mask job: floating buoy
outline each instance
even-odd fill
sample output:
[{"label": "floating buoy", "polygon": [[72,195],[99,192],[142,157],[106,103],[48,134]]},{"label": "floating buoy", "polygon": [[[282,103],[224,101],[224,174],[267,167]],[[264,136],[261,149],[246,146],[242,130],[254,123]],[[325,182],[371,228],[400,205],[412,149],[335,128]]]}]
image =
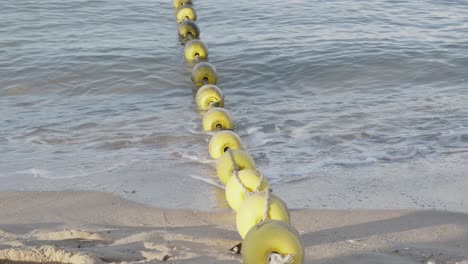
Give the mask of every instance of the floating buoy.
[{"label": "floating buoy", "polygon": [[217,161],[216,167],[217,175],[222,183],[226,185],[229,180],[233,175],[234,165],[231,158],[231,153],[238,169],[238,170],[249,169],[256,169],[255,163],[250,155],[245,151],[239,149],[235,150],[226,151]]},{"label": "floating buoy", "polygon": [[[196,101],[201,113],[207,110],[203,118],[203,130],[208,131],[222,130],[214,134],[209,143],[209,152],[212,159],[217,159],[216,168],[217,174],[221,182],[226,185],[225,195],[229,205],[236,213],[236,224],[239,234],[244,240],[242,247],[242,255],[245,263],[250,264],[302,264],[304,251],[298,232],[289,224],[290,218],[286,204],[279,198],[271,194],[268,181],[256,168],[255,162],[249,154],[244,151],[239,137],[234,133],[227,130],[233,129],[234,125],[231,116],[224,108],[224,97],[220,89],[216,85],[218,77],[215,67],[207,62],[208,58],[207,47],[199,40],[200,31],[196,23],[197,15],[195,10],[191,5],[193,0],[173,0],[175,17],[178,24],[178,33],[180,41],[185,45],[184,56],[187,61],[193,61],[192,80],[197,89]],[[233,248],[240,249],[240,245]]]},{"label": "floating buoy", "polygon": [[[248,231],[258,223],[262,221],[265,212],[267,200],[264,192],[260,193],[255,193],[246,197],[246,198],[238,210],[236,216],[236,223],[238,231],[241,237],[244,238]],[[267,211],[266,219],[279,220],[289,223],[289,214],[285,203],[281,199],[277,197],[270,193],[269,205]]]},{"label": "floating buoy", "polygon": [[176,8],[176,9],[180,7],[181,6],[186,5],[190,5],[192,4],[192,0],[173,0],[174,8]]},{"label": "floating buoy", "polygon": [[239,139],[238,135],[231,131],[226,130],[224,131],[220,131],[213,135],[209,142],[209,152],[210,156],[214,159],[218,159],[229,149],[235,150],[236,149],[243,149],[240,138]]},{"label": "floating buoy", "polygon": [[203,86],[197,91],[196,98],[196,103],[200,110],[208,110],[213,107],[223,107],[224,105],[224,97],[220,89],[214,85],[208,84]]},{"label": "floating buoy", "polygon": [[187,19],[189,20],[196,21],[197,17],[196,11],[195,10],[192,6],[188,5],[183,5],[179,7],[176,12],[176,21],[179,23],[181,23]]},{"label": "floating buoy", "polygon": [[216,70],[213,65],[207,62],[201,62],[197,64],[196,64],[192,71],[192,80],[194,83],[196,87],[200,87],[204,85],[205,84],[211,84],[215,85],[217,82],[218,77],[217,74]]},{"label": "floating buoy", "polygon": [[250,229],[250,230],[246,235],[242,245],[241,253],[245,264],[274,263],[271,260],[272,258],[281,259],[289,259],[289,261],[275,262],[276,263],[302,264],[304,260],[304,251],[301,239],[299,233],[289,224],[283,221],[271,220],[267,220],[267,221],[259,223]]},{"label": "floating buoy", "polygon": [[200,34],[200,31],[196,23],[190,20],[186,20],[184,21],[178,25],[178,33],[181,40],[184,43],[192,39],[198,39]]},{"label": "floating buoy", "polygon": [[197,39],[195,39],[186,43],[184,51],[184,56],[187,61],[194,61],[198,59],[201,60],[207,60],[208,58],[208,53],[207,48],[203,43],[203,42]]},{"label": "floating buoy", "polygon": [[228,130],[233,129],[234,125],[232,120],[229,114],[225,109],[216,107],[211,109],[204,115],[203,120],[203,128],[205,131],[224,130]]},{"label": "floating buoy", "polygon": [[[260,182],[261,176],[256,170],[248,169],[240,170],[238,174],[239,179],[247,192],[263,191],[269,187],[269,184],[266,178],[263,178],[261,185]],[[247,194],[245,193],[244,188],[240,185],[238,180],[234,177],[231,177],[226,186],[225,192],[227,201],[230,206],[234,211],[238,211],[242,203],[245,199]]]}]

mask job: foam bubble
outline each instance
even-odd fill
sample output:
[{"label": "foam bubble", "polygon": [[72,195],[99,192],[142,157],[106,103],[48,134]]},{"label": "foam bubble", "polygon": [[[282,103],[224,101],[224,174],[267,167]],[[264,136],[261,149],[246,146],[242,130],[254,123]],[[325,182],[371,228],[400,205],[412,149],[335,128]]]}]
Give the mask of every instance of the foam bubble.
[{"label": "foam bubble", "polygon": [[192,178],[208,184],[213,186],[224,190],[225,188],[226,187],[221,184],[220,184],[216,181],[210,178],[205,177],[201,176],[193,175],[188,175]]},{"label": "foam bubble", "polygon": [[366,165],[374,163],[378,161],[379,160],[373,157],[365,157],[367,158],[357,160],[339,159],[333,159],[325,160],[321,162],[321,166],[324,167],[337,165],[344,166],[357,166]]},{"label": "foam bubble", "polygon": [[205,157],[198,155],[191,154],[187,153],[181,153],[181,157],[187,159],[194,161],[198,162],[196,163],[209,164],[215,164],[216,162],[216,160],[209,159]]}]

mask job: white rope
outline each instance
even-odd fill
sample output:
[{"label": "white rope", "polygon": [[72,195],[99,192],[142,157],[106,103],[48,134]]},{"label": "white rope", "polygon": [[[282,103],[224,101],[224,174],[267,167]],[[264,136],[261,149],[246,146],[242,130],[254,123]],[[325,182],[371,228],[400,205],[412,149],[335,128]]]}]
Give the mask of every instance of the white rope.
[{"label": "white rope", "polygon": [[238,174],[239,170],[239,168],[236,163],[234,158],[232,150],[229,147],[227,151],[229,154],[230,158],[233,165],[233,175],[237,181],[240,186],[241,186],[243,190],[246,195],[248,194],[248,190],[247,189],[240,179]]},{"label": "white rope", "polygon": [[266,194],[265,201],[266,199],[265,204],[264,213],[263,215],[262,222],[266,221],[268,216],[268,213],[270,205],[270,192],[273,191],[269,188],[268,187],[265,191]]},{"label": "white rope", "polygon": [[211,102],[209,103],[209,107],[210,109],[215,107],[219,107],[221,101],[216,101],[218,102]]},{"label": "white rope", "polygon": [[210,109],[215,107],[219,107],[221,102],[224,101],[225,97],[222,93],[222,97],[221,100],[215,102],[211,102],[209,103],[209,107]]},{"label": "white rope", "polygon": [[188,32],[187,35],[186,40],[187,38],[186,42],[187,42],[194,39],[194,37],[191,32]]},{"label": "white rope", "polygon": [[260,169],[257,169],[257,173],[258,172],[260,176],[260,180],[254,192],[259,192],[264,178],[264,175]]},{"label": "white rope", "polygon": [[186,21],[190,20],[186,15],[181,22],[178,23],[181,24],[185,22]]},{"label": "white rope", "polygon": [[281,254],[277,253],[270,253],[268,256],[268,263],[271,264],[291,264],[294,260],[294,258],[292,254],[288,254],[283,257]]}]

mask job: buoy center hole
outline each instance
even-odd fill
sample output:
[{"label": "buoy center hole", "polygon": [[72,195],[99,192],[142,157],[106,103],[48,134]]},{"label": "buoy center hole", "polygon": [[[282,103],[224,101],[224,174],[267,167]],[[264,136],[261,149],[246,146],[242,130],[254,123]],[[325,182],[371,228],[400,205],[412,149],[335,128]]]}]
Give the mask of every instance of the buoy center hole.
[{"label": "buoy center hole", "polygon": [[226,152],[231,148],[227,147],[226,147],[222,150],[225,152]]},{"label": "buoy center hole", "polygon": [[222,129],[222,125],[221,124],[217,124],[216,127],[218,129]]},{"label": "buoy center hole", "polygon": [[204,82],[208,82],[208,77],[204,77],[203,80]]},{"label": "buoy center hole", "polygon": [[199,53],[195,53],[195,56],[198,57],[199,55]]},{"label": "buoy center hole", "polygon": [[[272,258],[272,254],[274,254],[281,255],[277,252],[274,251],[269,254],[268,255],[268,263],[271,263],[273,259]],[[276,264],[276,261],[275,262]]]}]

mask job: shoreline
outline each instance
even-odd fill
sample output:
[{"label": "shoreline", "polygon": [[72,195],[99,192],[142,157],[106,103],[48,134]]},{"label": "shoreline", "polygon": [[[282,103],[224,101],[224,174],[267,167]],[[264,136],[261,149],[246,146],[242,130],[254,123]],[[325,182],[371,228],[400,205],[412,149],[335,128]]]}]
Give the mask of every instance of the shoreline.
[{"label": "shoreline", "polygon": [[[228,211],[209,212],[187,209],[162,209],[136,203],[107,193],[95,192],[41,192],[1,191],[0,196],[0,263],[12,263],[38,261],[69,263],[152,263],[160,261],[171,263],[241,263],[241,257],[227,251],[241,240],[235,228],[235,215]],[[468,264],[468,214],[444,211],[384,210],[367,210],[301,209],[291,211],[291,220],[303,239],[307,263],[389,263],[450,263]]]},{"label": "shoreline", "polygon": [[[281,170],[274,172],[263,171],[267,178],[271,179],[273,191],[287,203],[288,207],[294,209],[316,208],[345,210],[364,209],[388,209],[397,210],[404,209],[419,210],[430,209],[468,213],[468,196],[466,192],[468,181],[466,176],[468,153],[459,154],[442,157],[419,159],[404,164],[386,163],[378,163],[366,166],[329,166],[305,173],[299,178],[277,183],[274,178],[275,174],[281,178]],[[144,166],[140,164],[86,177],[51,179],[30,175],[17,175],[1,178],[0,192],[5,191],[93,191],[111,193],[132,201],[159,208],[191,209],[217,211],[228,208],[223,190],[216,186],[218,182],[212,164],[206,164],[202,170],[194,170],[190,164],[178,167],[183,173],[170,169],[177,164],[169,163],[164,166],[153,164]],[[260,168],[269,167],[259,163]]]}]

